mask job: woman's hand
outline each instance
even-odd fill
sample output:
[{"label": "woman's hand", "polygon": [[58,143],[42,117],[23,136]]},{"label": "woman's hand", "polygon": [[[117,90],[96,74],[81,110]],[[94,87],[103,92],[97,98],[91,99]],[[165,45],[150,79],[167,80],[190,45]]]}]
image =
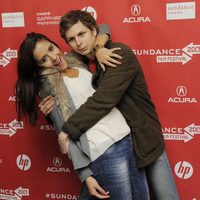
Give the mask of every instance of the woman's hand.
[{"label": "woman's hand", "polygon": [[37,106],[39,106],[40,110],[44,115],[48,115],[49,114],[53,111],[53,107],[55,102],[55,100],[53,96],[50,95],[46,97],[40,102],[41,103]]},{"label": "woman's hand", "polygon": [[59,133],[58,138],[58,142],[60,149],[60,150],[62,153],[63,154],[68,154],[69,159],[70,158],[69,151],[69,143],[70,139],[67,133],[66,133],[62,131],[62,132]]},{"label": "woman's hand", "polygon": [[100,199],[106,199],[110,197],[108,194],[110,193],[108,192],[107,192],[101,187],[100,186],[96,180],[96,179],[91,176],[87,177],[86,181],[85,181],[90,195],[94,196]]},{"label": "woman's hand", "polygon": [[104,47],[103,47],[99,49],[95,54],[96,57],[104,72],[105,70],[105,65],[112,67],[116,67],[116,66],[121,64],[119,60],[120,59],[122,59],[122,57],[115,53],[114,52],[121,49],[122,48],[116,48],[108,49]]}]

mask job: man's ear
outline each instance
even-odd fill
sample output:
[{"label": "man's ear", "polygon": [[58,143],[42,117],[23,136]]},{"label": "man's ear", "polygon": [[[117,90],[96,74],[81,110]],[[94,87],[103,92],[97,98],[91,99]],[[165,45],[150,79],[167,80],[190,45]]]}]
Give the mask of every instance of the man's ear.
[{"label": "man's ear", "polygon": [[97,31],[95,27],[92,28],[92,32],[96,37],[97,35]]}]

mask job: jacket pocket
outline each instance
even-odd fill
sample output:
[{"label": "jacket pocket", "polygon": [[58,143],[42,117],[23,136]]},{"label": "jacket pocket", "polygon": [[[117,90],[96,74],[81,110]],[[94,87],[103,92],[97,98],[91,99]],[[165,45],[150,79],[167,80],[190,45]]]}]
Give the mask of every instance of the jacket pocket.
[{"label": "jacket pocket", "polygon": [[133,122],[132,120],[129,124],[131,127],[133,134],[133,140],[135,152],[138,158],[143,159],[154,152],[158,148],[159,148],[163,140],[161,129],[153,124],[150,120],[146,120],[145,118]]}]

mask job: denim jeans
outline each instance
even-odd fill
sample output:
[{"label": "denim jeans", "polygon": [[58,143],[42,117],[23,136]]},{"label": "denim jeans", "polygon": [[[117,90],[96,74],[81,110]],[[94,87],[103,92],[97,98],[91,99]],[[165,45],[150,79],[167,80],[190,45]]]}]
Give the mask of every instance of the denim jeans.
[{"label": "denim jeans", "polygon": [[169,163],[166,152],[164,151],[162,155],[155,161],[150,165],[146,167],[145,168],[146,173],[147,177],[150,187],[151,188],[156,199],[157,200],[179,200],[179,198],[175,183],[173,177],[173,176]]},{"label": "denim jeans", "polygon": [[93,162],[91,163],[90,167],[93,173],[94,177],[98,182],[105,190],[110,192],[110,200],[149,200],[149,193],[147,181],[146,176],[144,169],[138,169],[136,165],[136,161],[135,156],[133,153],[132,140],[130,135],[124,138],[118,142],[114,144],[108,149],[98,158]]}]

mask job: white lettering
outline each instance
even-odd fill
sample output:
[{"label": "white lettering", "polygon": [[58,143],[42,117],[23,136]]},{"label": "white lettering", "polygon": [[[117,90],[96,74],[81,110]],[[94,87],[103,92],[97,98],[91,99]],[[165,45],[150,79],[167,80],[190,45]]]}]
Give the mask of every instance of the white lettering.
[{"label": "white lettering", "polygon": [[194,98],[188,98],[174,97],[175,98],[171,97],[170,97],[168,101],[168,103],[197,103],[197,100]]},{"label": "white lettering", "polygon": [[65,168],[61,167],[60,168],[54,167],[48,167],[47,170],[49,172],[54,172],[58,173],[62,172],[69,173],[71,172],[69,168]]},{"label": "white lettering", "polygon": [[179,55],[181,54],[181,50],[179,49],[156,49],[158,50],[154,49],[133,49],[132,52],[133,50],[134,54],[139,55]]},{"label": "white lettering", "polygon": [[162,128],[162,132],[165,133],[175,133],[173,134],[178,133],[180,133],[178,134],[183,133],[182,129],[183,130],[182,128],[178,128],[174,127],[170,128],[171,127],[168,128],[164,127],[166,128]]},{"label": "white lettering", "polygon": [[2,194],[13,195],[13,193],[14,195],[13,190],[5,189],[0,189],[0,193]]},{"label": "white lettering", "polygon": [[123,23],[132,23],[147,22],[151,22],[149,17],[130,17],[128,18],[124,18]]}]

